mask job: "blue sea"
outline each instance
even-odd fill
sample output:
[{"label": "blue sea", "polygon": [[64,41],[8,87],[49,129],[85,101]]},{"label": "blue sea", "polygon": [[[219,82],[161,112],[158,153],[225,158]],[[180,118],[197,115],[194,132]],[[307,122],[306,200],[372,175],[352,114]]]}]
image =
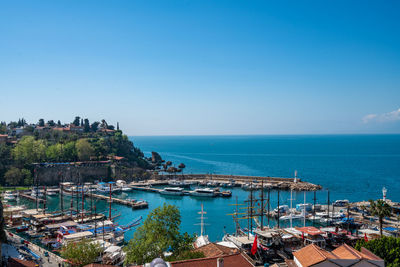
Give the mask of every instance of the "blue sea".
[{"label": "blue sea", "polygon": [[381,189],[385,186],[388,190],[387,197],[393,200],[400,201],[400,135],[289,135],[285,136],[167,136],[145,137],[132,137],[131,139],[146,155],[150,155],[151,151],[157,151],[166,160],[171,160],[176,166],[182,162],[186,165],[185,173],[205,173],[283,177],[293,177],[296,169],[301,179],[318,184],[329,190],[333,199],[348,199],[352,201],[365,200],[382,197]]},{"label": "blue sea", "polygon": [[[395,201],[400,201],[400,135],[335,135],[313,136],[179,136],[157,137],[129,137],[148,157],[153,150],[159,152],[163,159],[172,161],[176,166],[183,162],[186,166],[184,173],[207,173],[264,176],[293,177],[296,169],[301,179],[321,185],[325,188],[317,193],[317,203],[327,204],[327,189],[330,193],[330,200],[345,199],[355,201],[382,198],[382,187],[388,188],[387,197]],[[112,216],[120,215],[115,221],[121,225],[128,224],[134,219],[140,216],[146,217],[151,210],[165,203],[178,206],[181,214],[181,231],[200,234],[199,213],[202,203],[206,212],[206,232],[212,241],[219,241],[226,232],[233,233],[235,228],[231,214],[234,210],[236,199],[242,205],[250,193],[239,188],[232,188],[232,198],[199,198],[188,196],[166,196],[150,192],[134,191],[118,195],[114,197],[143,199],[149,202],[149,209],[141,210],[133,210],[125,206],[113,204]],[[59,198],[55,196],[47,198],[49,210],[56,210],[59,206]],[[279,200],[281,205],[285,204],[289,205],[290,192],[280,192]],[[97,200],[97,210],[108,214],[108,206],[105,201]],[[293,192],[294,204],[304,202],[304,192]],[[276,208],[278,200],[277,191],[271,191],[271,208]],[[313,192],[305,192],[306,202],[313,203]],[[134,229],[124,234],[127,240],[133,237]],[[32,207],[33,203],[26,200],[20,201]],[[69,206],[70,199],[65,196],[65,206]],[[241,225],[247,228],[247,220],[241,220]],[[274,226],[277,222],[270,220],[269,225]],[[294,225],[302,225],[302,221],[295,221]],[[286,223],[280,223],[284,227],[290,224]],[[90,206],[87,200],[85,206]],[[267,218],[263,221],[267,225]]]}]

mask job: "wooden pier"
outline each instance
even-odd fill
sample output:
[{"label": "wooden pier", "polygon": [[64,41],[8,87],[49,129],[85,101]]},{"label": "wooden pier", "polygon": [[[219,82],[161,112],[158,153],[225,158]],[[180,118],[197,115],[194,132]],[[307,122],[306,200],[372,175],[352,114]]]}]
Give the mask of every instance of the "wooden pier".
[{"label": "wooden pier", "polygon": [[[36,201],[36,197],[33,197],[33,196],[22,193],[20,193],[19,196],[30,200],[32,201]],[[45,200],[41,198],[37,198],[38,203],[43,203]]]},{"label": "wooden pier", "polygon": [[[139,209],[148,208],[148,202],[138,202],[130,200],[126,200],[112,197],[111,200],[111,202],[120,204],[124,205],[129,206],[133,209]],[[85,195],[88,197],[92,196],[98,199],[109,201],[111,197],[107,196],[98,194],[94,194],[86,193]]]}]

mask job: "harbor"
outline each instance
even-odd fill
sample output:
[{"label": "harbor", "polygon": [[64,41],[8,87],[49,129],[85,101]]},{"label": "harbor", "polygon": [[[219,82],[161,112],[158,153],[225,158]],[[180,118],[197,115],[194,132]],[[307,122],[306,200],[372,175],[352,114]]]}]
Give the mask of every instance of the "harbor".
[{"label": "harbor", "polygon": [[[329,203],[309,203],[314,199],[314,192],[280,191],[262,188],[245,190],[241,187],[231,187],[235,198],[195,197],[180,195],[164,195],[159,192],[164,189],[142,190],[143,185],[130,191],[115,191],[108,195],[81,191],[79,196],[78,186],[70,185],[75,195],[61,195],[61,191],[56,195],[46,196],[46,202],[38,202],[38,209],[35,208],[36,202],[31,198],[22,197],[10,202],[15,204],[4,209],[5,218],[9,228],[9,237],[26,239],[35,255],[42,250],[55,251],[56,246],[84,238],[106,242],[106,247],[117,246],[130,239],[136,226],[140,226],[141,220],[147,214],[148,209],[135,210],[121,198],[135,196],[137,200],[146,197],[149,209],[157,206],[165,201],[172,202],[183,210],[187,207],[201,207],[209,214],[201,229],[194,225],[192,218],[195,213],[186,212],[182,214],[183,220],[190,223],[182,225],[182,231],[198,232],[199,237],[206,233],[208,242],[218,241],[231,243],[246,252],[254,241],[255,233],[259,237],[261,246],[268,247],[272,240],[279,240],[279,246],[275,254],[261,254],[249,257],[254,263],[289,258],[292,252],[287,246],[297,250],[308,244],[314,243],[323,248],[331,247],[341,243],[355,244],[357,240],[367,238],[371,240],[379,237],[378,223],[372,216],[364,213],[361,208],[368,203],[362,202],[350,202],[343,200],[333,200]],[[399,223],[393,217],[385,219],[384,235],[398,235],[398,231],[389,229],[398,229]],[[65,235],[63,239],[59,234],[61,228],[69,229],[73,234]],[[60,259],[56,253],[49,256],[49,262],[56,262]],[[308,234],[308,238],[302,239],[311,231],[318,232],[318,236],[312,236]],[[64,209],[60,215],[61,198],[64,198]],[[24,226],[23,222],[28,217],[31,227]],[[153,184],[167,189],[169,185]],[[332,233],[336,233],[334,239],[330,238]],[[395,207],[400,204],[389,202]],[[196,186],[191,185],[190,191]],[[40,195],[41,191],[34,190]],[[128,184],[124,187],[132,187]]]}]

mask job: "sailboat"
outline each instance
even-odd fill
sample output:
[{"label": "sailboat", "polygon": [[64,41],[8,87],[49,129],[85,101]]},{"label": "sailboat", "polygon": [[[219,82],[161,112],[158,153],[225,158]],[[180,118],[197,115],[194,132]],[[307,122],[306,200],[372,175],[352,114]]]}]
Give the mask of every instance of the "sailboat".
[{"label": "sailboat", "polygon": [[197,248],[201,247],[210,243],[208,236],[209,235],[204,235],[204,218],[205,220],[204,214],[206,214],[206,213],[203,208],[203,204],[201,204],[201,211],[197,213],[201,215],[200,219],[201,221],[200,225],[201,227],[200,237],[199,235],[194,243],[194,246]]}]

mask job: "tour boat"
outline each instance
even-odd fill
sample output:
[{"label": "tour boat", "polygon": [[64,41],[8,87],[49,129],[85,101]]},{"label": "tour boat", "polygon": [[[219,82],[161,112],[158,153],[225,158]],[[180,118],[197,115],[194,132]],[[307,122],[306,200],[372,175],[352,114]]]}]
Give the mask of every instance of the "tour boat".
[{"label": "tour boat", "polygon": [[16,195],[14,194],[10,191],[6,191],[4,194],[4,200],[11,201],[16,201]]},{"label": "tour boat", "polygon": [[181,195],[185,194],[183,192],[183,188],[177,187],[167,187],[160,191],[160,194],[167,195]]},{"label": "tour boat", "polygon": [[37,197],[39,198],[43,197],[43,193],[38,189],[33,188],[31,192],[31,196],[33,197]]},{"label": "tour boat", "polygon": [[48,191],[47,190],[46,195],[50,196],[54,196],[58,194],[57,193],[56,191]]},{"label": "tour boat", "polygon": [[193,191],[190,191],[190,195],[192,196],[209,197],[215,197],[216,195],[215,191],[209,188],[206,188],[202,189],[198,188]]}]

